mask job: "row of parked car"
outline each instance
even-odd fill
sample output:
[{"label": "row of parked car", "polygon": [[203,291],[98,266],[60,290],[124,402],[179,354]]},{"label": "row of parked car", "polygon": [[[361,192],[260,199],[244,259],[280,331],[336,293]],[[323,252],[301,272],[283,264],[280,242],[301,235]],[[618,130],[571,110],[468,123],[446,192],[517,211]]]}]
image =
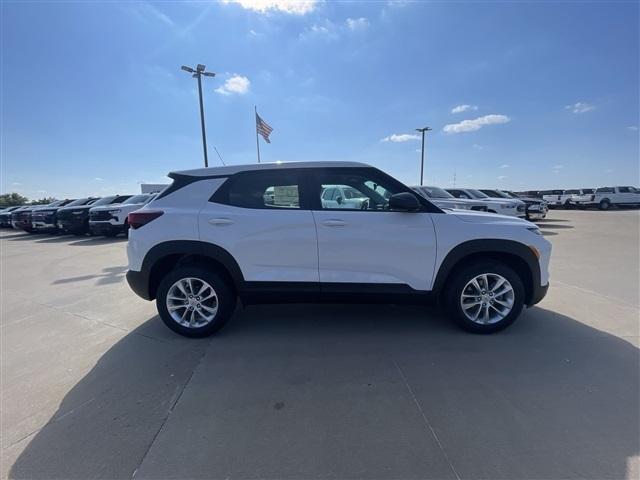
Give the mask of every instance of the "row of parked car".
[{"label": "row of parked car", "polygon": [[616,186],[612,187],[588,188],[560,190],[530,191],[521,193],[529,197],[540,198],[546,201],[550,208],[562,207],[567,208],[577,207],[581,208],[594,207],[603,210],[607,210],[613,206],[640,206],[640,189],[630,186]]},{"label": "row of parked car", "polygon": [[45,232],[50,233],[69,233],[80,236],[88,233],[112,237],[122,233],[127,234],[129,227],[127,218],[129,213],[142,207],[154,199],[157,194],[142,194],[138,195],[115,195],[103,197],[92,197],[58,200],[47,205],[10,207],[0,211],[0,227],[10,227],[23,230],[29,233]]},{"label": "row of parked car", "polygon": [[533,220],[545,219],[548,211],[548,203],[542,199],[497,189],[484,189],[454,188],[444,189],[433,186],[414,186],[413,189],[441,208],[483,211]]}]

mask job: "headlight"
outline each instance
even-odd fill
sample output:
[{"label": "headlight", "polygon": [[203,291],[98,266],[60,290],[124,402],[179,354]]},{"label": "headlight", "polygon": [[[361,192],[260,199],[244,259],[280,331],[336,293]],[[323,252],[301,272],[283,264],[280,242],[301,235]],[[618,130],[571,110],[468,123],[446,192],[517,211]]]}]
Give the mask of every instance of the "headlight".
[{"label": "headlight", "polygon": [[113,214],[122,212],[121,211],[121,209],[115,209],[113,210],[108,210],[108,213]]},{"label": "headlight", "polygon": [[533,233],[538,235],[542,235],[541,230],[537,227],[527,227],[527,230],[531,231]]}]

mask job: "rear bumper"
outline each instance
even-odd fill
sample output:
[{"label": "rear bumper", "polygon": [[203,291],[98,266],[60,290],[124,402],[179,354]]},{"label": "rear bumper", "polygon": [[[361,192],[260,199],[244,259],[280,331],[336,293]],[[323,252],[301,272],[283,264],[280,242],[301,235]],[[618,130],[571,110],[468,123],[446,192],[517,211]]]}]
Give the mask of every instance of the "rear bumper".
[{"label": "rear bumper", "polygon": [[132,270],[128,270],[126,277],[128,283],[131,289],[140,297],[146,300],[153,300],[149,292],[149,279],[147,273]]},{"label": "rear bumper", "polygon": [[531,300],[528,305],[528,306],[532,306],[540,302],[546,295],[548,291],[549,285],[548,283],[547,285],[543,286],[537,286],[534,290],[532,295]]}]

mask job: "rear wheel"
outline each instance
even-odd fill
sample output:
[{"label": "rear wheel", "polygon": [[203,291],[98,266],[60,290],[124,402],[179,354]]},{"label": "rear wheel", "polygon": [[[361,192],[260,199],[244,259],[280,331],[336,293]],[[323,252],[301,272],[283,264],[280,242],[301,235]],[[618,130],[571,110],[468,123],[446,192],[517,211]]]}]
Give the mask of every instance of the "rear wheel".
[{"label": "rear wheel", "polygon": [[456,323],[465,330],[475,333],[492,333],[506,328],[516,320],[523,309],[525,293],[523,282],[517,273],[505,264],[495,261],[476,262],[456,272],[448,284],[446,302],[449,314]]},{"label": "rear wheel", "polygon": [[604,199],[600,201],[598,207],[601,210],[608,210],[610,207],[610,202],[608,199]]},{"label": "rear wheel", "polygon": [[215,272],[195,267],[178,267],[166,275],[162,280],[158,289],[156,302],[159,314],[165,324],[175,332],[188,337],[203,337],[211,335],[220,329],[228,320],[234,312],[236,304],[236,295],[232,287],[225,278]]}]

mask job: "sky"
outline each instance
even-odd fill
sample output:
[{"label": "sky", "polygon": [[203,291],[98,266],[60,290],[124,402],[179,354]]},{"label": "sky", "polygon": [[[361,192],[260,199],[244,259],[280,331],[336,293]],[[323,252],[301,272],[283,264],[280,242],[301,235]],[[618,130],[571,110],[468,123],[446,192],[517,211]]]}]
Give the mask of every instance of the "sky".
[{"label": "sky", "polygon": [[330,160],[360,161],[379,167],[409,185],[420,182],[420,138],[414,129],[427,126],[434,129],[426,134],[425,184],[522,190],[639,184],[639,2],[397,1],[326,1],[244,0],[181,2],[1,1],[1,193],[16,191],[31,198],[138,193],[140,183],[167,183],[167,172],[202,167],[203,160],[196,81],[179,68],[203,63],[217,76],[202,80],[210,166],[220,165],[214,145],[228,164],[256,163],[254,108],[274,128],[269,145],[260,140],[263,162]]}]

